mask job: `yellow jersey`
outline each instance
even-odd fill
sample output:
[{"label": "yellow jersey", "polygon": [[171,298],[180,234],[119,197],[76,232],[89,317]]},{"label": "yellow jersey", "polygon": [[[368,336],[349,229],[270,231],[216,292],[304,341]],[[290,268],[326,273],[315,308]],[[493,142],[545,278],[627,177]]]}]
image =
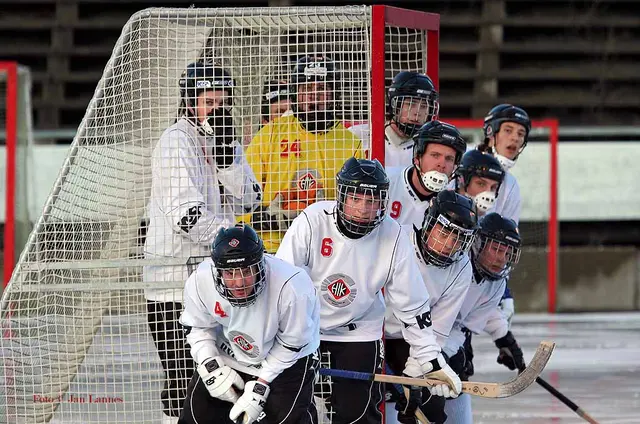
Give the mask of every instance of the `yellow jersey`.
[{"label": "yellow jersey", "polygon": [[[304,129],[295,115],[287,115],[276,119],[263,127],[250,142],[246,152],[247,159],[255,174],[257,181],[262,184],[263,196],[262,206],[267,207],[278,194],[283,194],[285,202],[285,209],[300,210],[318,200],[335,199],[336,185],[336,176],[346,160],[351,157],[363,158],[361,140],[348,130],[339,122],[325,133],[311,133]],[[263,239],[267,252],[275,253],[285,232],[258,232]],[[246,215],[238,219],[243,222],[251,223],[251,215]]]}]

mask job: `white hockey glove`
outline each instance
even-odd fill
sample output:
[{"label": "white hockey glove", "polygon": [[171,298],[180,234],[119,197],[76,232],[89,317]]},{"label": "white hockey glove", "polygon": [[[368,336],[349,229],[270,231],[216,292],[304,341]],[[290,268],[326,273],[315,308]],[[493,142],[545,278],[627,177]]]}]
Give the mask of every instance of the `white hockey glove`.
[{"label": "white hockey glove", "polygon": [[415,378],[422,378],[433,379],[441,381],[446,384],[440,384],[429,388],[432,395],[441,396],[448,398],[456,398],[461,393],[462,387],[461,381],[457,374],[450,368],[442,354],[438,354],[437,358],[421,365],[413,358],[409,356],[403,373],[408,376]]},{"label": "white hockey glove", "polygon": [[503,298],[500,303],[498,307],[501,313],[508,322],[509,328],[511,327],[511,321],[515,312],[515,307],[513,298]]},{"label": "white hockey glove", "polygon": [[245,385],[244,382],[238,373],[230,367],[224,365],[222,358],[218,356],[213,358],[208,358],[196,368],[205,386],[212,397],[229,402],[235,402],[239,399],[237,392],[243,389]]},{"label": "white hockey glove", "polygon": [[267,398],[270,392],[270,387],[266,384],[253,380],[246,383],[244,392],[231,409],[228,417],[237,424],[251,424],[258,420],[263,414],[263,409],[266,404]]}]

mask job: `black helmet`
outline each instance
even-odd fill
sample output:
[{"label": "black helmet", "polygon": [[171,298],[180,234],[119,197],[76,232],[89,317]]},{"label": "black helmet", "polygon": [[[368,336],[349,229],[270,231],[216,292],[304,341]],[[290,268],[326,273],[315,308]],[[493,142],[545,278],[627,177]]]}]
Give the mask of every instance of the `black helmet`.
[{"label": "black helmet", "polygon": [[413,137],[414,144],[413,149],[413,158],[420,158],[424,153],[429,143],[441,144],[453,148],[456,153],[455,163],[457,166],[466,150],[466,142],[456,127],[450,124],[436,120],[424,124]]},{"label": "black helmet", "polygon": [[439,192],[445,189],[451,176],[435,170],[422,170],[419,165],[420,159],[426,151],[427,145],[431,143],[444,145],[454,149],[455,153],[455,165],[459,164],[460,160],[466,149],[466,143],[457,128],[450,124],[435,120],[424,124],[413,137],[413,150],[414,166],[420,177],[419,179],[420,183],[424,189],[432,193]]},{"label": "black helmet", "polygon": [[[307,56],[300,58],[294,67],[291,77],[290,84],[290,89],[292,102],[292,109],[303,127],[312,133],[325,132],[337,124],[334,113],[335,102],[338,97],[339,89],[337,85],[340,79],[340,76],[333,60],[326,56],[318,55],[316,56]],[[299,85],[314,82],[322,82],[327,84],[332,92],[332,100],[327,103],[324,109],[312,108],[314,109],[303,110],[299,107],[298,100]]]},{"label": "black helmet", "polygon": [[[211,255],[215,268],[215,286],[220,295],[236,306],[247,306],[253,303],[264,289],[266,278],[264,258],[264,247],[262,241],[254,230],[249,225],[239,224],[233,227],[221,228],[217,234],[211,248]],[[249,294],[243,297],[237,297],[233,295],[233,290],[228,287],[223,278],[223,271],[233,272],[240,277],[247,277],[247,271],[255,278],[252,286],[243,286],[244,291],[251,289]]]},{"label": "black helmet", "polygon": [[228,72],[222,68],[211,64],[199,61],[189,64],[179,80],[180,94],[185,106],[190,107],[194,107],[196,98],[202,91],[211,89],[226,90],[230,99],[233,94],[233,89],[235,82]]},{"label": "black helmet", "polygon": [[477,212],[472,200],[451,190],[446,190],[439,193],[432,201],[425,214],[422,226],[419,232],[420,239],[419,248],[426,262],[438,267],[446,267],[461,259],[469,250],[473,243],[477,229]]},{"label": "black helmet", "polygon": [[268,121],[270,120],[270,105],[278,101],[285,100],[289,99],[289,87],[287,81],[272,80],[265,85],[263,93],[261,111],[264,119]]},{"label": "black helmet", "polygon": [[[466,191],[470,183],[473,176],[491,179],[498,182],[498,188],[492,196],[488,196],[482,199],[475,198],[474,200],[478,209],[485,212],[492,207],[498,194],[500,186],[504,180],[505,172],[497,159],[491,155],[483,153],[475,149],[467,152],[463,155],[461,163],[456,170],[456,175],[462,177],[463,181],[461,187]],[[457,186],[461,182],[456,179]]]},{"label": "black helmet", "polygon": [[290,81],[291,85],[291,91],[295,93],[298,84],[314,82],[325,82],[330,84],[335,89],[334,84],[339,81],[340,77],[334,62],[330,57],[321,55],[312,56],[310,55],[301,58],[297,61],[293,70]]},{"label": "black helmet", "polygon": [[473,260],[475,269],[485,278],[492,280],[498,280],[507,277],[519,260],[521,245],[521,238],[518,231],[517,224],[513,220],[503,217],[496,213],[490,213],[480,219],[479,226],[479,236],[473,248]]},{"label": "black helmet", "polygon": [[[432,81],[426,74],[410,71],[404,71],[397,74],[393,79],[387,93],[387,116],[398,128],[406,137],[412,137],[424,123],[434,120],[438,115],[439,110],[438,93]],[[428,111],[425,121],[416,124],[400,122],[401,109],[404,100],[420,101],[424,99],[427,103]]]},{"label": "black helmet", "polygon": [[526,130],[524,141],[520,151],[523,150],[527,143],[529,133],[531,129],[531,121],[526,111],[521,108],[508,104],[500,104],[491,109],[484,119],[483,129],[485,138],[492,136],[499,132],[501,125],[506,122],[513,122],[522,125]]},{"label": "black helmet", "polygon": [[[385,218],[388,199],[389,180],[383,167],[378,160],[357,159],[353,157],[347,160],[337,175],[337,194],[338,226],[345,236],[352,238],[359,238],[373,231]],[[345,203],[347,198],[356,195],[368,195],[380,201],[375,217],[366,218],[345,213]]]}]

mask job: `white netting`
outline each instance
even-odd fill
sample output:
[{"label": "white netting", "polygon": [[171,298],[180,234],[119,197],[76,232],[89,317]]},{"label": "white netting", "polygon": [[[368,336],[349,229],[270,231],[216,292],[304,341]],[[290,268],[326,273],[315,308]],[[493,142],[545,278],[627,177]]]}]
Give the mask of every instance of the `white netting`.
[{"label": "white netting", "polygon": [[[152,154],[164,131],[177,121],[181,101],[178,81],[188,64],[199,60],[225,69],[234,80],[232,113],[236,136],[245,145],[250,166],[265,190],[261,205],[267,209],[278,194],[284,194],[281,209],[290,211],[320,198],[335,198],[335,175],[346,158],[364,154],[361,141],[344,128],[342,122],[368,121],[371,92],[386,89],[371,83],[371,7],[332,8],[150,9],[135,14],[126,25],[110,59],[46,206],[29,240],[1,306],[3,335],[0,346],[0,411],[0,422],[21,423],[47,422],[66,423],[159,423],[163,409],[160,397],[164,382],[163,369],[147,322],[149,289],[160,291],[165,301],[179,301],[188,257],[206,255],[208,231],[202,228],[197,242],[160,254],[163,248],[176,245],[175,237],[183,237],[180,224],[194,229],[193,215],[185,220],[169,218],[186,206],[180,202],[163,210],[172,229],[166,234],[149,224],[155,208],[149,202],[156,179],[182,184],[188,179],[170,176],[173,165]],[[332,138],[327,142],[325,132],[301,132],[297,116],[287,114],[270,127],[261,127],[264,86],[271,80],[289,80],[295,62],[307,55],[330,57],[341,78],[329,87],[336,124],[327,125]],[[206,144],[182,151],[185,169],[196,174],[206,202],[218,202],[217,214],[258,224],[251,215],[230,216],[227,198],[218,190],[215,152]],[[388,27],[386,79],[401,70],[425,70],[426,32]],[[275,249],[281,234],[262,230],[268,248]],[[143,275],[144,266],[160,266],[176,272]],[[178,131],[192,131],[192,141],[197,139],[197,128],[185,119]],[[239,183],[250,176],[246,169],[231,180]],[[312,87],[315,96],[325,95],[326,88]],[[234,213],[249,205],[238,200]],[[262,148],[257,148],[256,134],[262,134]],[[177,138],[169,138],[169,146],[178,146]],[[154,156],[161,166],[153,173]],[[188,186],[176,185],[168,188],[179,191]],[[151,231],[154,248],[148,246]]]}]

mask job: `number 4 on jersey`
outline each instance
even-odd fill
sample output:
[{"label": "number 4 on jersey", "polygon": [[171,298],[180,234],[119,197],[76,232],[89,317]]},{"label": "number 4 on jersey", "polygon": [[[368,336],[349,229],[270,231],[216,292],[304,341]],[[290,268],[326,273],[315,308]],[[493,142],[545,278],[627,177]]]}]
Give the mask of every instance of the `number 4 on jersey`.
[{"label": "number 4 on jersey", "polygon": [[214,313],[222,318],[224,318],[228,316],[224,310],[222,308],[219,302],[216,302],[214,309]]}]

